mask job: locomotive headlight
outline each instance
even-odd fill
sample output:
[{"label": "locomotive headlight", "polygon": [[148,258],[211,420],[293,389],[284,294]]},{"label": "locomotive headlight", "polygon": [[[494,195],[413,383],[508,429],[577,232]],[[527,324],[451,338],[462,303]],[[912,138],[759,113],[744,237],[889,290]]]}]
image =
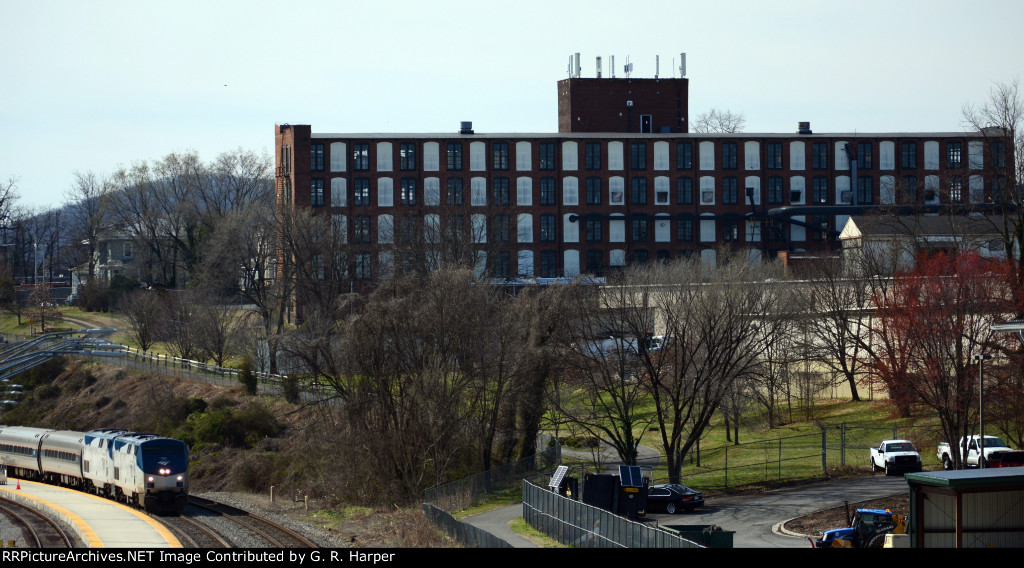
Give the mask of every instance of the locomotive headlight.
[{"label": "locomotive headlight", "polygon": [[154,477],[153,476],[149,476],[148,479],[149,482],[153,482],[154,481]]},{"label": "locomotive headlight", "polygon": [[183,481],[183,477],[184,476],[181,475],[177,476],[177,481]]}]

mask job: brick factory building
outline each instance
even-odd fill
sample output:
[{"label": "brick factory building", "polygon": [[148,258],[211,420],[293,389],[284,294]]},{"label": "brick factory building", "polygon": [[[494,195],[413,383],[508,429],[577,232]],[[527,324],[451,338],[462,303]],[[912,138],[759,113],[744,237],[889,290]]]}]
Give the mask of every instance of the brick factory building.
[{"label": "brick factory building", "polygon": [[476,133],[469,122],[453,133],[425,134],[314,133],[309,125],[276,125],[277,197],[279,208],[310,208],[331,218],[332,237],[346,252],[335,259],[361,288],[392,270],[433,265],[454,254],[495,278],[602,276],[627,265],[699,255],[710,261],[722,245],[748,250],[750,258],[771,258],[782,252],[837,252],[839,231],[850,216],[880,211],[926,211],[951,206],[964,209],[998,200],[1005,184],[992,168],[1010,159],[1002,142],[979,133],[815,133],[803,122],[790,133],[703,134],[688,132],[688,79],[574,78],[558,81],[558,133]]}]

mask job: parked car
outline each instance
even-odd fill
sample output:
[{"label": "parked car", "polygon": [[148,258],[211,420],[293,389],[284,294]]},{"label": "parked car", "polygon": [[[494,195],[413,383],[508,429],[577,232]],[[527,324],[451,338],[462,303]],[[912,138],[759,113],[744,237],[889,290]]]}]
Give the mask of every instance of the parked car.
[{"label": "parked car", "polygon": [[681,511],[691,511],[704,505],[704,500],[701,492],[680,484],[661,484],[648,487],[647,506],[648,510],[661,509],[670,514],[675,514]]},{"label": "parked car", "polygon": [[873,447],[870,450],[870,463],[873,471],[884,468],[886,475],[910,471],[915,472],[921,471],[922,465],[920,454],[911,441],[898,439],[896,440],[884,440],[877,448]]}]

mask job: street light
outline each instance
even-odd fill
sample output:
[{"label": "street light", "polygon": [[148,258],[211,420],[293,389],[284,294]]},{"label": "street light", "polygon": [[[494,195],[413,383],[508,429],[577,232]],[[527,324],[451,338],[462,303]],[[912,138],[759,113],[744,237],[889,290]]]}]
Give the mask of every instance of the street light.
[{"label": "street light", "polygon": [[978,361],[979,369],[979,418],[980,426],[979,449],[979,469],[985,468],[984,439],[984,413],[983,390],[983,369],[984,361],[992,359],[992,355],[977,354],[972,356],[972,360]]}]

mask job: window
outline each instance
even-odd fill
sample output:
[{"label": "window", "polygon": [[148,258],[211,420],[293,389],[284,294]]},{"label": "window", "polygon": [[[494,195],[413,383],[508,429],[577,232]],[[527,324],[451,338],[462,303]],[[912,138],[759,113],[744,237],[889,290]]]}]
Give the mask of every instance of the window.
[{"label": "window", "polygon": [[693,168],[693,149],[692,142],[686,141],[688,142],[679,142],[677,145],[677,169],[684,169],[688,170]]},{"label": "window", "polygon": [[543,142],[539,144],[540,159],[539,162],[539,170],[551,170],[555,169],[555,142]]},{"label": "window", "polygon": [[647,263],[649,259],[649,254],[647,250],[643,249],[633,250],[633,263],[638,265],[642,265]]},{"label": "window", "polygon": [[371,265],[371,254],[367,253],[361,253],[356,255],[355,278],[365,280],[372,278]]},{"label": "window", "polygon": [[358,206],[365,206],[370,205],[369,189],[370,185],[369,179],[365,178],[356,178],[353,182],[353,205]]},{"label": "window", "polygon": [[949,197],[951,202],[958,203],[963,202],[962,179],[956,175],[955,177],[951,178],[949,184]]},{"label": "window", "polygon": [[540,205],[556,205],[556,192],[555,179],[550,177],[545,177],[540,179]]},{"label": "window", "polygon": [[740,237],[739,227],[740,223],[740,219],[726,219],[722,221],[723,239],[726,242],[734,242],[739,241]]},{"label": "window", "polygon": [[414,215],[403,215],[401,219],[400,232],[400,242],[408,244],[416,242],[421,233],[420,226],[420,218]]},{"label": "window", "polygon": [[493,228],[494,240],[497,242],[507,242],[510,238],[510,219],[508,214],[499,214],[494,217]]},{"label": "window", "polygon": [[585,222],[585,230],[586,240],[589,242],[598,242],[602,241],[602,221],[599,219],[587,219]]},{"label": "window", "polygon": [[962,167],[962,146],[961,142],[948,142],[946,147],[947,151],[947,168],[953,169]]},{"label": "window", "polygon": [[324,145],[320,143],[311,144],[311,171],[324,171]]},{"label": "window", "polygon": [[863,170],[868,170],[872,169],[872,144],[869,142],[859,142],[857,146],[857,161],[858,169]]},{"label": "window", "polygon": [[555,251],[549,250],[543,250],[540,255],[540,277],[545,278],[553,278],[557,276],[557,256]]},{"label": "window", "polygon": [[586,264],[586,270],[591,273],[600,273],[602,269],[603,259],[603,252],[599,250],[592,250],[587,251]]},{"label": "window", "polygon": [[400,199],[401,205],[414,206],[417,204],[417,195],[416,178],[401,178]]},{"label": "window", "polygon": [[722,142],[722,169],[737,169],[738,165],[738,156],[737,143],[733,142]]},{"label": "window", "polygon": [[828,169],[828,146],[826,142],[814,142],[812,145],[812,168],[817,169]]},{"label": "window", "polygon": [[648,239],[648,219],[633,219],[631,223],[632,229],[632,240],[638,242],[646,242]]},{"label": "window", "polygon": [[324,181],[321,179],[311,179],[311,206],[324,206]]},{"label": "window", "polygon": [[370,217],[367,215],[356,215],[353,220],[353,243],[360,244],[368,244],[371,242],[370,237]]},{"label": "window", "polygon": [[765,147],[765,167],[768,169],[783,169],[783,153],[782,155],[783,146],[781,142],[768,142]]},{"label": "window", "polygon": [[996,168],[1006,168],[1006,146],[1004,142],[1000,141],[993,141],[991,145],[991,150],[993,165]]},{"label": "window", "polygon": [[693,240],[694,223],[692,219],[682,219],[677,222],[677,241],[684,242],[689,242]]},{"label": "window", "polygon": [[364,143],[356,143],[352,145],[353,153],[353,170],[358,171],[369,171],[369,145]]},{"label": "window", "polygon": [[857,184],[857,201],[859,205],[864,205],[871,204],[873,199],[873,185],[872,178],[868,177],[858,177]]},{"label": "window", "polygon": [[457,142],[447,144],[447,169],[453,171],[463,170],[463,148],[462,143]]},{"label": "window", "polygon": [[448,215],[446,220],[447,222],[448,232],[449,238],[454,238],[465,233],[465,223],[464,216],[459,214]]},{"label": "window", "polygon": [[828,178],[823,176],[816,176],[813,180],[813,202],[816,204],[828,204]]},{"label": "window", "polygon": [[646,170],[646,142],[632,142],[630,146],[630,167],[635,170]]},{"label": "window", "polygon": [[399,148],[400,158],[400,169],[404,171],[417,170],[416,145],[413,143],[402,143]]},{"label": "window", "polygon": [[825,240],[829,232],[828,215],[815,215],[810,217],[810,224],[813,226],[812,231],[812,238],[816,240]]},{"label": "window", "polygon": [[506,206],[510,204],[509,189],[509,179],[505,177],[499,177],[494,179],[493,183],[494,193],[494,204],[498,206]]},{"label": "window", "polygon": [[283,173],[287,174],[291,172],[291,146],[282,146],[281,151],[281,165]]},{"label": "window", "polygon": [[631,203],[635,205],[647,205],[647,179],[642,177],[635,177],[632,180]]},{"label": "window", "polygon": [[906,176],[902,178],[902,185],[904,200],[912,203],[917,202],[917,181],[916,177],[910,176]]},{"label": "window", "polygon": [[669,205],[669,199],[668,178],[659,178],[655,180],[655,205]]},{"label": "window", "polygon": [[994,203],[1002,203],[1007,201],[1007,185],[1006,176],[999,175],[992,178],[991,183],[991,198]]},{"label": "window", "polygon": [[723,179],[723,204],[738,204],[738,179],[735,177],[727,177]]},{"label": "window", "polygon": [[509,144],[506,142],[495,142],[492,147],[493,157],[493,170],[509,170]]},{"label": "window", "polygon": [[458,206],[463,205],[463,180],[460,178],[448,178],[447,183],[447,205]]},{"label": "window", "polygon": [[586,205],[600,205],[602,192],[601,183],[601,179],[597,177],[588,177],[586,180]]},{"label": "window", "polygon": [[495,256],[494,267],[494,277],[499,278],[509,278],[511,275],[511,258],[510,253],[506,251],[502,251]]},{"label": "window", "polygon": [[783,178],[778,176],[774,176],[767,179],[767,195],[766,197],[768,204],[781,204],[783,201]]},{"label": "window", "polygon": [[602,166],[601,142],[587,142],[585,146],[585,166],[587,170],[600,170]]},{"label": "window", "polygon": [[554,242],[556,239],[556,216],[551,214],[542,214],[540,217],[540,242]]},{"label": "window", "polygon": [[693,179],[688,177],[677,178],[677,205],[693,205]]},{"label": "window", "polygon": [[901,167],[904,169],[917,169],[917,146],[916,142],[903,142],[901,146]]}]

